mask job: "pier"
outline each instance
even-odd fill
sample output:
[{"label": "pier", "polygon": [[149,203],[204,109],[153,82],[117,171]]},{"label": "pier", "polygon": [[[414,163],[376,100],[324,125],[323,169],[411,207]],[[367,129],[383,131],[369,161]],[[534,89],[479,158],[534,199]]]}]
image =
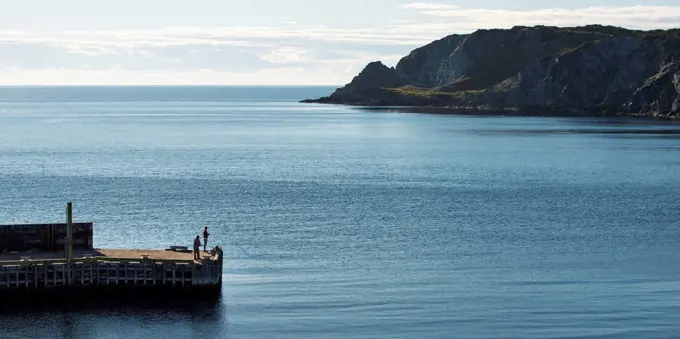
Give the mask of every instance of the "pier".
[{"label": "pier", "polygon": [[169,290],[175,292],[220,291],[222,280],[223,254],[219,245],[207,252],[202,250],[200,260],[194,259],[193,252],[185,247],[173,246],[167,249],[146,250],[134,249],[102,249],[93,247],[93,223],[72,223],[72,205],[68,202],[66,210],[66,224],[44,224],[0,225],[0,293],[16,291],[54,291],[65,290],[74,291],[89,289],[121,289],[133,291]]}]

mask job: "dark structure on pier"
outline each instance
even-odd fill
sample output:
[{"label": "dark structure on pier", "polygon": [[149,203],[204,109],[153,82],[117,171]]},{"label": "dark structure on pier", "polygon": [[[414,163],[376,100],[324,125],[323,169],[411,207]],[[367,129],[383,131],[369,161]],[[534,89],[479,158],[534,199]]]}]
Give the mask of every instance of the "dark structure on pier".
[{"label": "dark structure on pier", "polygon": [[96,249],[93,245],[93,223],[72,223],[71,203],[67,203],[67,222],[63,224],[0,225],[0,293],[16,291],[47,291],[64,290],[75,291],[91,289],[149,290],[166,290],[190,292],[220,291],[222,281],[223,255],[221,248],[217,246],[209,252],[202,252],[201,260],[194,260],[192,252],[183,249],[149,250],[115,249]]}]

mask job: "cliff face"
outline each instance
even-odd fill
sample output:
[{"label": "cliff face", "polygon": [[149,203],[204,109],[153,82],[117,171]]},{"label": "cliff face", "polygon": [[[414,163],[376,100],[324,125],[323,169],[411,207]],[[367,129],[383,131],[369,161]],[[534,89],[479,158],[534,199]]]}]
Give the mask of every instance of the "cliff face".
[{"label": "cliff face", "polygon": [[411,85],[421,87],[429,87],[436,86],[442,70],[440,68],[443,60],[449,56],[465,39],[468,36],[462,35],[451,35],[420,48],[414,50],[410,54],[399,61],[396,67],[396,73],[406,82]]},{"label": "cliff face", "polygon": [[669,42],[677,44],[680,40],[648,39],[628,36],[604,39],[566,53],[549,61],[538,62],[524,68],[516,75],[482,93],[468,103],[491,109],[501,109],[505,107],[535,107],[576,112],[611,114],[636,114],[660,116],[671,116],[679,114],[678,107],[672,105],[679,99],[675,84],[679,76],[678,65],[675,61],[679,56],[680,49],[673,47],[670,54],[664,46]]},{"label": "cliff face", "polygon": [[439,71],[436,86],[444,86],[455,82],[464,77],[476,82],[475,89],[482,89],[495,84],[516,74],[522,67],[535,62],[542,57],[546,57],[554,55],[566,48],[572,48],[586,42],[594,41],[601,37],[600,33],[584,32],[559,32],[552,29],[539,27],[540,28],[518,28],[510,30],[480,30],[470,35],[442,61]]},{"label": "cliff face", "polygon": [[680,116],[680,30],[644,32],[613,27],[595,26],[560,28],[540,27],[518,27],[507,30],[481,30],[468,35],[452,35],[415,50],[401,60],[394,69],[378,63],[371,63],[349,84],[338,90],[329,97],[304,102],[317,102],[364,105],[393,105],[461,107],[493,111],[513,110],[524,111],[538,110],[552,114],[645,115],[671,118]]}]

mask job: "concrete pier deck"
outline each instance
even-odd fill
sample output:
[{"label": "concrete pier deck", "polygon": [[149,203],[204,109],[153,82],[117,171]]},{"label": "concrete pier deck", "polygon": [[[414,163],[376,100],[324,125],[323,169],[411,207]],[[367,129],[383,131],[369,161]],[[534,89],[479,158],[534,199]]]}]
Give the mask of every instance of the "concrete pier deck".
[{"label": "concrete pier deck", "polygon": [[[193,262],[200,263],[200,261],[193,259],[193,252],[181,252],[165,250],[133,249],[73,249],[73,256],[74,260],[81,258],[97,258],[103,260],[109,259],[110,260],[124,259],[131,260],[149,259],[155,261]],[[0,266],[5,262],[16,262],[24,259],[34,261],[64,259],[66,255],[65,251],[5,251],[0,253]],[[208,251],[201,250],[200,255],[202,260],[214,261],[217,258]]]},{"label": "concrete pier deck", "polygon": [[0,292],[19,290],[49,290],[67,288],[115,287],[134,288],[160,288],[176,290],[196,290],[200,288],[220,289],[222,280],[222,251],[218,249],[213,250],[214,255],[203,251],[201,260],[195,260],[192,253],[158,250],[100,249],[80,250],[70,259],[62,257],[63,252],[31,252],[3,253],[0,257]]}]

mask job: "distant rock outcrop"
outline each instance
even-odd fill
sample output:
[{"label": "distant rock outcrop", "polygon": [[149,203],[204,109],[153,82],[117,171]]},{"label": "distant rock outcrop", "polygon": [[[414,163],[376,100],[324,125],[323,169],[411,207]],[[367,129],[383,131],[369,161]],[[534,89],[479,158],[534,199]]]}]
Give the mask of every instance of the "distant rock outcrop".
[{"label": "distant rock outcrop", "polygon": [[507,29],[480,30],[468,35],[451,35],[414,50],[392,69],[379,62],[372,62],[348,84],[327,97],[303,101],[310,102],[378,106],[427,106],[492,111],[543,112],[540,114],[635,115],[674,118],[680,117],[680,30],[634,31],[616,27],[594,25],[582,27],[563,28],[539,26]]},{"label": "distant rock outcrop", "polygon": [[397,76],[393,69],[386,66],[381,61],[376,61],[368,64],[350,83],[343,87],[336,90],[330,97],[326,97],[315,100],[304,101],[307,102],[335,103],[337,98],[342,98],[343,101],[350,102],[362,102],[366,105],[379,105],[389,93],[384,93],[383,88],[396,88],[405,84],[401,78]]}]

